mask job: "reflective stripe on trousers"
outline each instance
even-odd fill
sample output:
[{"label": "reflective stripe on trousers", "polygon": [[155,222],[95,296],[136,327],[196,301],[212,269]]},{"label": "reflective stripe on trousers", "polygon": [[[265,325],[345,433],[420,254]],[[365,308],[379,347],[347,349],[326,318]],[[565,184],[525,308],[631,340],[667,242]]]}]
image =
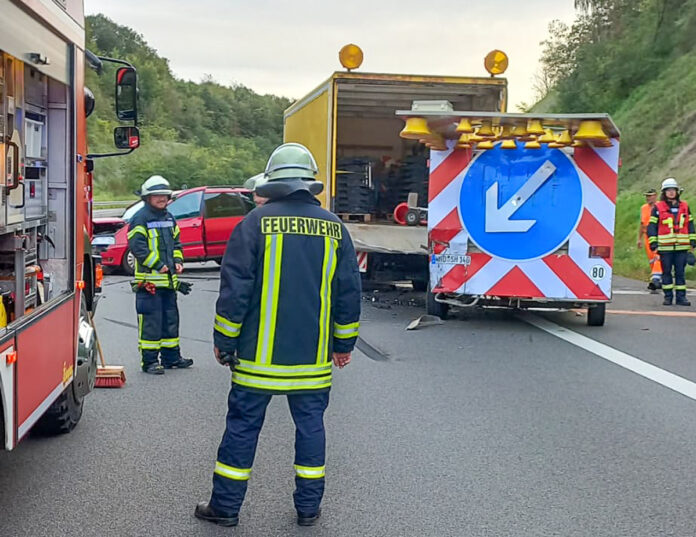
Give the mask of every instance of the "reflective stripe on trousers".
[{"label": "reflective stripe on trousers", "polygon": [[[210,503],[218,512],[228,515],[238,514],[243,502],[251,473],[258,439],[264,421],[266,409],[272,395],[248,391],[234,385],[229,394],[226,427],[218,452],[216,467],[213,477],[213,491]],[[294,464],[296,489],[293,495],[296,510],[304,514],[314,514],[318,510],[323,496],[325,479],[325,434],[323,416],[329,401],[329,390],[325,391],[287,395],[290,411],[296,427]]]}]

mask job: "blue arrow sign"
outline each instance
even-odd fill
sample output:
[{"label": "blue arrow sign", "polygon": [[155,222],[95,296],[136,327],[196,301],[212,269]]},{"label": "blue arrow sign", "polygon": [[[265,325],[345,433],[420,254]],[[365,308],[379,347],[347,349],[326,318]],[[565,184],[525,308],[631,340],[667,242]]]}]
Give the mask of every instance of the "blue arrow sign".
[{"label": "blue arrow sign", "polygon": [[556,250],[565,243],[578,224],[583,206],[581,181],[572,159],[559,149],[524,149],[523,144],[519,142],[516,150],[502,150],[499,145],[478,155],[467,170],[462,186],[460,201],[460,214],[471,239],[480,249],[493,256],[511,260],[527,260],[542,257]]}]

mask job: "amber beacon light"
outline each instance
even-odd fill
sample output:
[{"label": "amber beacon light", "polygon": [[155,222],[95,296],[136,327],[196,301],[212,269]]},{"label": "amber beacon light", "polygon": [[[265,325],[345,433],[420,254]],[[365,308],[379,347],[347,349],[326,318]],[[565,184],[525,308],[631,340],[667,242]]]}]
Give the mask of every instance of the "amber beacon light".
[{"label": "amber beacon light", "polygon": [[487,71],[493,76],[502,74],[508,69],[508,56],[503,51],[495,49],[487,54],[484,60],[484,65]]},{"label": "amber beacon light", "polygon": [[347,44],[339,51],[339,59],[342,66],[349,71],[359,68],[363,61],[363,51],[356,44]]}]

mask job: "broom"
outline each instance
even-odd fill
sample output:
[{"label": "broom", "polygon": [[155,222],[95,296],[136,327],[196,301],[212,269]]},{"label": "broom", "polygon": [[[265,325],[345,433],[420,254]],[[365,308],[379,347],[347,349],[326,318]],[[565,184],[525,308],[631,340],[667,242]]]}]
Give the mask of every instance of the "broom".
[{"label": "broom", "polygon": [[88,315],[90,323],[94,331],[94,335],[100,359],[101,365],[97,370],[95,385],[96,388],[118,388],[123,387],[126,381],[124,366],[107,366],[105,363],[103,352],[92,316]]}]

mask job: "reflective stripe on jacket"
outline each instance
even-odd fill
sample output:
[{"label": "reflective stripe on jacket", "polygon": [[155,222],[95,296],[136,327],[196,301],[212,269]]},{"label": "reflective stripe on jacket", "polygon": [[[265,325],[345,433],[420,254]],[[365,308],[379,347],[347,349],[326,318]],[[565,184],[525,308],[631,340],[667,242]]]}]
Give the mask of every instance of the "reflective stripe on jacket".
[{"label": "reflective stripe on jacket", "polygon": [[[135,282],[149,282],[160,288],[171,288],[176,289],[178,285],[178,278],[175,272],[175,263],[183,263],[183,256],[179,229],[173,216],[167,211],[158,211],[147,203],[130,219],[128,235],[128,245],[136,260],[135,277]],[[163,266],[169,267],[170,273],[159,273]]]},{"label": "reflective stripe on jacket", "polygon": [[303,391],[328,389],[331,385],[332,352],[351,352],[358,337],[360,309],[360,278],[353,244],[344,226],[336,216],[320,207],[318,201],[307,192],[297,192],[289,197],[271,201],[249,213],[231,235],[221,267],[221,282],[214,327],[214,338],[217,348],[227,352],[237,352],[240,362],[231,379],[238,387],[271,393],[293,393]]},{"label": "reflective stripe on jacket", "polygon": [[652,211],[648,229],[649,240],[651,245],[657,244],[657,250],[687,250],[691,247],[696,246],[696,234],[694,230],[694,222],[687,203],[682,201],[678,202],[676,214],[672,212],[672,208],[666,201],[658,201]]}]

